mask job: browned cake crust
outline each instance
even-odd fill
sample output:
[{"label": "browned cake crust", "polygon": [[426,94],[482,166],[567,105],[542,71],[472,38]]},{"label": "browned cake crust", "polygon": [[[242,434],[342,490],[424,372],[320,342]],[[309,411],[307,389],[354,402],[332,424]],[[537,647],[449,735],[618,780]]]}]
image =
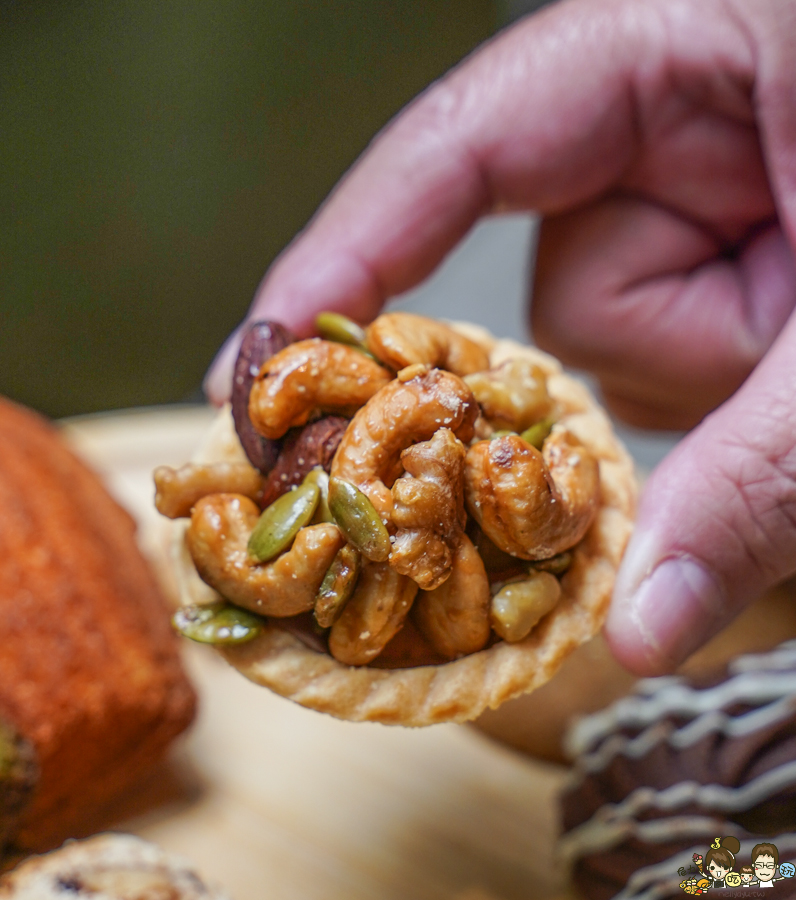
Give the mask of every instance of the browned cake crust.
[{"label": "browned cake crust", "polygon": [[14,842],[21,849],[48,849],[74,832],[91,812],[133,781],[192,720],[196,697],[184,676],[162,596],[136,545],[133,519],[112,500],[98,479],[64,447],[53,428],[35,414],[0,399],[0,611],[3,639],[0,649],[0,718],[32,745],[38,774],[34,791],[17,824]]}]

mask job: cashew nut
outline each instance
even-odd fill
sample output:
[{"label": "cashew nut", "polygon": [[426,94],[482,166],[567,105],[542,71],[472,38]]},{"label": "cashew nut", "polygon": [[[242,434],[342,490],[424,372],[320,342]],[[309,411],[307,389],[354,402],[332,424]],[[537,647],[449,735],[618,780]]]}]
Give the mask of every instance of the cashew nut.
[{"label": "cashew nut", "polygon": [[464,507],[464,473],[465,447],[448,428],[441,428],[427,441],[416,444],[403,451],[400,459],[406,473],[394,482],[392,489],[393,505],[392,522],[397,528],[389,560],[395,571],[410,577],[424,590],[431,590],[439,586],[450,574],[454,553],[463,535],[466,518]]},{"label": "cashew nut", "polygon": [[444,324],[426,317],[403,312],[381,314],[367,329],[367,346],[378,359],[397,371],[407,366],[419,363],[442,368],[462,377],[489,368],[489,358],[487,352],[476,342],[460,334]]},{"label": "cashew nut", "polygon": [[160,513],[170,518],[187,517],[198,500],[205,496],[216,493],[232,493],[241,494],[253,500],[260,500],[264,484],[264,478],[254,467],[247,463],[222,462],[211,464],[186,464],[177,469],[166,466],[158,466],[153,473],[156,489],[155,505]]},{"label": "cashew nut", "polygon": [[551,414],[553,403],[547,391],[546,374],[541,367],[525,358],[519,357],[508,360],[494,369],[469,375],[464,379],[473,392],[484,416],[495,429],[507,429],[520,432]]},{"label": "cashew nut", "polygon": [[390,372],[353,347],[316,338],[291,344],[265,362],[253,384],[249,400],[249,414],[252,423],[259,433],[270,439],[282,437],[290,427],[305,424],[312,415],[321,412],[350,416],[391,379]]},{"label": "cashew nut", "polygon": [[455,555],[450,576],[441,586],[431,591],[421,591],[416,600],[413,612],[413,618],[419,629],[439,653],[449,659],[475,652],[483,648],[489,639],[490,631],[490,588],[487,573],[478,552],[467,536],[463,536]]},{"label": "cashew nut", "polygon": [[561,596],[561,584],[552,574],[545,572],[530,572],[527,578],[508,583],[498,590],[491,602],[490,613],[491,625],[495,632],[507,642],[516,642],[522,640],[530,633],[542,617],[555,607]]},{"label": "cashew nut", "polygon": [[411,579],[399,574],[386,563],[363,562],[363,566],[355,591],[331,629],[329,636],[329,650],[334,658],[347,665],[365,665],[375,658],[402,626],[418,590],[417,586]]},{"label": "cashew nut", "polygon": [[332,524],[322,524],[301,528],[290,549],[268,564],[257,564],[247,554],[247,541],[260,515],[260,509],[248,498],[235,494],[214,494],[198,501],[194,507],[186,538],[188,548],[200,577],[230,602],[262,615],[291,616],[312,609],[322,580],[344,540],[338,528]]},{"label": "cashew nut", "polygon": [[596,459],[565,430],[558,427],[546,441],[541,453],[517,435],[505,435],[493,440],[476,443],[468,452],[465,465],[465,495],[468,510],[491,540],[503,551],[523,559],[541,559],[553,556],[571,547],[583,538],[597,511],[599,496],[599,469]]},{"label": "cashew nut", "polygon": [[[380,391],[357,413],[344,435],[332,464],[331,477],[350,482],[366,494],[390,531],[395,532],[393,486],[404,470],[402,453],[414,443],[428,441],[440,429],[446,429],[466,444],[472,437],[477,408],[469,388],[459,377],[441,370],[423,370],[408,381],[394,380]],[[458,507],[455,503],[442,518],[435,516],[433,522],[419,512],[425,507],[419,498],[435,490],[430,479],[425,486],[420,478],[397,488],[401,501],[399,520],[403,514],[409,530],[428,526],[455,546],[458,523]],[[431,465],[424,450],[408,457],[409,466],[417,466],[417,472]],[[451,491],[455,494],[455,465],[449,461],[447,474],[440,470],[435,474],[439,481],[451,480]],[[407,548],[403,536],[396,535],[397,559],[404,559]],[[420,575],[427,584],[439,583],[440,572]],[[414,563],[407,561],[410,570]]]}]

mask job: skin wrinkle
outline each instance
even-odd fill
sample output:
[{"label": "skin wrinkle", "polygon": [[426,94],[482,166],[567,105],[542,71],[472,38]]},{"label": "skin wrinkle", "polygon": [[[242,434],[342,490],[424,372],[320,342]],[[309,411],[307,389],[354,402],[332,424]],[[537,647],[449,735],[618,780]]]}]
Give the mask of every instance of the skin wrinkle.
[{"label": "skin wrinkle", "polygon": [[[477,218],[489,211],[494,209],[498,202],[497,194],[480,156],[472,145],[466,132],[461,134],[459,123],[464,116],[464,110],[468,107],[467,92],[458,91],[451,82],[446,80],[437,86],[440,96],[426,101],[439,117],[450,119],[456,138],[446,140],[446,153],[461,156],[461,170],[478,185],[471,189],[473,199],[470,204],[476,211],[473,218]],[[435,129],[446,134],[446,129],[440,127],[438,121],[433,121],[427,126],[433,135]],[[471,223],[467,222],[451,247],[468,231]]]},{"label": "skin wrinkle", "polygon": [[[727,22],[731,20],[733,33],[728,36],[728,44],[739,38],[738,47],[734,46],[735,54],[718,47],[715,52],[715,61],[706,66],[700,55],[700,68],[705,68],[705,80],[697,86],[677,71],[671,72],[671,83],[681,95],[688,99],[696,106],[712,108],[739,123],[753,126],[755,122],[752,100],[755,79],[754,74],[757,70],[757,46],[745,22],[739,17],[729,14],[727,2],[719,2],[712,23],[712,33],[728,32]],[[670,19],[679,8],[686,12],[685,25],[689,28],[693,5],[689,2],[684,4],[666,4],[664,11]],[[669,57],[676,56],[677,41],[672,41]]]},{"label": "skin wrinkle", "polygon": [[[745,478],[741,471],[736,475],[724,473],[734,487],[736,500],[744,506],[746,515],[735,514],[726,526],[735,534],[742,546],[745,558],[755,567],[758,578],[768,587],[783,578],[781,562],[786,548],[778,547],[777,535],[782,533],[783,524],[777,514],[789,519],[783,507],[777,501],[761,506],[763,496],[760,485],[772,485],[768,493],[777,496],[778,490],[773,486],[776,482],[776,468],[774,476],[760,474],[758,461],[742,467],[754,469],[759,475],[755,478]],[[777,521],[766,522],[767,516],[772,513]]]},{"label": "skin wrinkle", "polygon": [[[663,199],[655,198],[641,190],[635,190],[628,187],[617,191],[610,197],[622,200],[625,199],[646,204],[693,228],[714,245],[715,252],[705,258],[710,259],[716,254],[735,245],[717,230],[711,222],[674,205]],[[655,277],[679,276],[691,274],[699,269],[705,262],[701,259],[688,268],[672,263],[670,269],[661,269]],[[623,291],[644,286],[650,279],[649,274],[635,279],[617,280],[617,294],[620,286]]]},{"label": "skin wrinkle", "polygon": [[[745,15],[741,15],[733,0],[721,0],[720,5],[722,12],[722,16],[733,23],[739,35],[743,38],[749,58],[749,68],[751,72],[756,73],[760,70],[759,44]],[[754,79],[750,79],[750,96],[755,92]],[[748,4],[743,11],[748,12]]]},{"label": "skin wrinkle", "polygon": [[[546,297],[542,309],[537,308],[534,323],[536,338],[570,363],[592,369],[603,378],[603,388],[651,403],[648,385],[657,391],[657,406],[664,407],[674,387],[674,403],[682,396],[683,372],[703,385],[703,399],[690,386],[685,394],[691,403],[698,402],[693,422],[737,387],[760,357],[760,339],[753,339],[744,325],[744,304],[732,265],[723,259],[706,268],[703,262],[719,250],[703,233],[689,228],[647,205],[635,210],[630,200],[615,201],[615,212],[604,206],[576,215],[573,227],[566,221],[553,223],[553,247],[556,251],[552,284],[547,280],[544,249],[551,233],[543,234],[540,276]],[[691,274],[675,279],[640,279],[643,286],[635,291],[618,289],[616,274],[634,266],[654,266],[673,255],[681,259]],[[725,296],[735,296],[736,312],[724,301],[714,310],[702,300],[705,288],[716,298],[719,287],[716,276],[726,282]],[[697,318],[698,327],[681,340],[683,314]],[[646,243],[646,259],[634,250],[637,241],[645,241],[656,232],[659,240]],[[649,375],[649,358],[657,359],[655,377]],[[592,294],[589,305],[580,302],[584,289]],[[557,329],[553,333],[546,327],[549,322]],[[720,328],[727,336],[719,341]],[[667,351],[661,351],[661,338]]]},{"label": "skin wrinkle", "polygon": [[[679,41],[670,37],[668,50],[664,50],[656,67],[664,72],[656,71],[654,75],[647,74],[643,79],[636,73],[639,116],[642,122],[642,143],[652,147],[661,144],[663,138],[680,128],[684,119],[693,118],[694,111],[715,108],[725,116],[733,117],[751,136],[753,129],[746,127],[753,114],[749,97],[753,69],[748,61],[737,61],[736,66],[738,73],[734,79],[723,73],[718,78],[725,86],[724,91],[715,85],[716,78],[704,60],[699,59],[699,69],[705,83],[701,91],[697,92],[680,71],[685,62],[675,51]],[[664,198],[657,192],[639,191],[645,199],[650,200],[709,231],[712,235],[719,235],[723,244],[737,240],[740,235],[724,233],[706,217]],[[660,119],[660,105],[658,95],[666,95],[668,86],[671,95],[685,99],[684,107],[672,123],[657,132],[654,123]],[[671,34],[674,27],[671,20],[678,7],[667,6],[657,18],[662,24],[661,29]],[[656,168],[648,165],[643,176],[647,182],[655,176]],[[628,175],[623,181],[631,187],[639,177]],[[754,60],[748,45],[748,37],[744,37],[747,59]],[[748,166],[744,165],[741,173],[744,177],[740,183],[748,181]],[[654,87],[644,89],[641,80],[651,81]],[[761,183],[765,180],[760,155]],[[720,102],[729,94],[730,103]],[[655,109],[654,117],[644,111]],[[656,96],[645,96],[651,89]],[[727,65],[724,57],[719,64]],[[683,84],[689,85],[686,90],[681,89]]]},{"label": "skin wrinkle", "polygon": [[[704,544],[700,529],[708,518],[711,523],[711,546],[720,548],[719,557],[712,554],[714,570],[741,573],[744,586],[735,575],[731,579],[734,596],[741,598],[745,590],[757,591],[752,585],[755,577],[769,585],[788,574],[780,565],[790,557],[782,543],[788,539],[795,490],[791,448],[785,434],[781,434],[782,449],[788,458],[786,467],[782,465],[783,453],[770,457],[770,439],[762,437],[777,419],[777,405],[772,416],[757,412],[750,418],[749,439],[732,434],[722,436],[722,424],[710,416],[705,425],[718,434],[718,447],[712,452],[713,466],[704,472],[700,467],[701,444],[712,442],[709,434],[695,435],[677,449],[662,471],[653,476],[644,502],[639,524],[641,529],[649,516],[649,504],[653,503],[661,522],[678,523],[675,533],[667,534],[671,529],[667,526],[656,542],[655,557],[667,546],[682,551],[694,552],[695,547]],[[688,528],[689,508],[704,509],[693,530]],[[761,482],[772,485],[761,499],[753,488]],[[777,559],[770,564],[765,563],[765,547],[776,550]],[[776,395],[780,405],[787,405],[786,386]],[[760,479],[760,458],[765,462],[767,475]],[[769,522],[770,512],[786,518]],[[759,428],[754,426],[756,417],[763,419]],[[738,499],[745,505],[742,509],[736,509]],[[789,497],[788,504],[782,505],[781,497]],[[691,485],[690,490],[683,494],[683,485]],[[755,570],[748,575],[742,574],[750,567]],[[703,514],[708,509],[716,510],[713,514]],[[755,463],[745,463],[744,459],[753,459]],[[755,531],[749,535],[750,522]],[[762,406],[756,398],[755,408]],[[743,409],[737,413],[743,419]],[[750,465],[754,474],[748,475]]]},{"label": "skin wrinkle", "polygon": [[767,2],[760,0],[750,9],[758,15],[751,15],[748,4],[726,1],[728,9],[734,10],[736,19],[744,22],[755,49],[755,70],[758,74],[755,97],[762,142],[768,166],[770,180],[776,189],[779,217],[792,243],[796,243],[796,220],[792,211],[796,203],[796,168],[794,164],[792,148],[796,142],[796,118],[792,113],[794,97],[791,61],[796,53],[793,36],[789,41],[790,46],[784,46],[783,35],[793,35],[796,30],[796,11],[790,2]]},{"label": "skin wrinkle", "polygon": [[[795,571],[796,567],[791,567],[791,571],[783,571],[782,562],[782,548],[774,547],[778,555],[770,560],[767,556],[775,543],[770,538],[761,522],[756,522],[767,541],[755,542],[746,538],[738,525],[734,523],[733,530],[740,534],[746,558],[750,560],[756,571],[751,575],[745,573],[745,580],[751,582],[751,578],[755,577],[761,585],[756,592],[758,594],[764,589],[772,586]],[[747,490],[740,490],[740,502],[746,506],[749,515],[760,514]],[[742,593],[747,599],[750,595],[749,588]],[[737,597],[740,593],[737,589],[733,592]]]},{"label": "skin wrinkle", "polygon": [[[638,164],[623,181],[623,186],[639,194],[646,200],[671,210],[715,234],[724,247],[736,245],[748,231],[749,223],[772,217],[774,208],[757,139],[751,140],[748,127],[735,125],[709,111],[691,108],[682,112],[680,121],[671,125],[667,134],[639,160]],[[699,161],[699,169],[693,161],[709,146],[710,155]],[[715,193],[705,192],[704,184],[715,181]]]},{"label": "skin wrinkle", "polygon": [[[669,133],[655,144],[623,181],[622,188],[629,194],[638,196],[709,232],[724,248],[736,246],[749,232],[750,225],[771,218],[775,206],[765,177],[762,157],[757,140],[747,140],[749,129],[745,126],[727,126],[726,121],[700,109],[690,109],[683,112],[678,122],[670,126]],[[711,154],[697,171],[693,170],[692,158],[707,147]],[[704,183],[718,179],[716,186],[717,196],[706,193]]]},{"label": "skin wrinkle", "polygon": [[[631,76],[638,98],[642,134],[646,136],[650,145],[655,147],[667,133],[666,118],[661,118],[661,102],[670,98],[689,109],[712,110],[745,126],[753,122],[750,91],[754,78],[753,58],[746,40],[742,39],[743,48],[731,49],[729,45],[736,42],[738,34],[726,35],[726,47],[717,47],[711,59],[705,60],[702,46],[692,48],[689,35],[682,35],[683,23],[672,21],[675,12],[682,7],[688,12],[687,21],[693,17],[692,4],[668,4],[657,9],[652,4],[644,7],[649,16],[659,12],[648,41],[656,53],[642,56]],[[721,17],[713,17],[711,30],[715,34],[728,32]],[[667,46],[660,46],[663,32],[669,35]],[[735,75],[731,76],[727,71],[731,60]],[[686,32],[692,22],[685,21]]]},{"label": "skin wrinkle", "polygon": [[[746,251],[757,252],[758,248],[747,247],[736,264],[726,260],[717,260],[711,265],[715,272],[721,265],[737,284],[737,302],[742,315],[741,324],[746,326],[737,332],[735,342],[737,349],[736,357],[747,372],[759,361],[784,323],[782,313],[790,314],[790,309],[784,310],[782,301],[772,296],[771,279],[781,282],[773,291],[784,298],[788,288],[779,271],[770,272],[768,282],[763,281],[767,273],[761,273],[759,259],[750,264]],[[689,289],[695,275],[705,271],[705,264],[700,264],[690,269],[681,287],[672,289],[681,292]],[[762,291],[769,295],[765,299],[752,302],[753,292],[759,298]],[[757,237],[767,239],[767,234],[760,235],[758,227],[753,227]],[[733,339],[723,341],[724,346],[732,347]],[[645,286],[645,282],[641,280],[635,283],[642,290]],[[618,292],[617,301],[621,303],[622,295]],[[754,274],[749,270],[753,264],[756,270]],[[650,315],[656,316],[657,312],[650,309]]]},{"label": "skin wrinkle", "polygon": [[[653,631],[647,627],[646,623],[640,614],[638,606],[631,606],[629,610],[629,618],[637,633],[646,652],[644,654],[648,659],[657,657],[667,659],[669,655],[665,653],[659,641],[657,640]],[[674,663],[673,659],[670,663]]]},{"label": "skin wrinkle", "polygon": [[[547,212],[563,203],[578,203],[598,194],[621,172],[617,151],[623,156],[628,142],[626,133],[615,134],[617,127],[628,117],[613,110],[606,111],[615,122],[609,129],[611,139],[603,154],[595,143],[606,143],[605,128],[594,123],[595,109],[590,93],[580,98],[582,115],[574,105],[572,114],[564,118],[558,116],[552,100],[535,86],[544,83],[545,66],[562,55],[561,44],[576,46],[589,40],[600,45],[613,44],[616,54],[626,53],[626,46],[612,30],[603,12],[597,24],[587,21],[592,33],[584,38],[582,21],[570,22],[563,38],[558,28],[550,32],[545,23],[554,16],[547,10],[497,38],[491,48],[498,53],[474,60],[473,69],[460,74],[471,86],[470,115],[460,124],[460,139],[479,140],[478,155],[499,182],[493,189],[501,206],[514,209],[533,207]],[[576,166],[581,180],[591,178],[593,184],[572,186],[562,181],[561,170]],[[611,65],[611,85],[605,87],[611,95],[618,95],[617,82],[627,82],[626,73],[615,74]],[[533,121],[532,131],[523,124],[530,118],[528,109],[552,107]],[[508,142],[502,132],[504,120],[514,121],[517,132]],[[531,38],[537,50],[532,56],[518,52],[518,47]],[[596,158],[605,160],[611,174],[600,174],[595,164]],[[599,60],[592,47],[586,47],[594,66]],[[564,202],[559,194],[574,189],[574,195]],[[548,196],[548,184],[552,179],[555,198]],[[526,184],[528,171],[533,173],[532,183]],[[604,73],[596,72],[594,79],[604,78]],[[562,149],[570,158],[562,160]],[[500,94],[495,103],[490,95]],[[576,98],[568,98],[572,106]],[[526,196],[530,189],[533,199]]]},{"label": "skin wrinkle", "polygon": [[[609,302],[614,305],[630,292],[628,288],[617,290],[609,281],[605,287],[600,273],[587,279],[589,263],[584,271],[579,272],[576,266],[569,270],[560,265],[555,271],[556,277],[565,279],[561,285],[552,282],[553,296],[545,297],[551,291],[545,280],[545,241],[549,239],[544,231],[540,252],[540,300],[545,300],[544,305],[535,309],[534,331],[538,339],[571,364],[587,366],[612,379],[605,385],[609,392],[618,388],[616,373],[622,373],[622,355],[638,350],[633,343],[627,340],[628,336],[621,323],[612,322],[613,327],[608,331],[607,324],[615,317],[607,298],[617,297]],[[767,277],[765,269],[777,261],[761,257],[756,247],[757,258],[752,260],[753,270],[747,263],[746,251],[738,262],[732,264],[726,260],[715,261],[706,266],[704,261],[692,262],[682,284],[675,283],[667,287],[665,276],[651,278],[646,274],[626,284],[641,285],[638,298],[628,297],[637,315],[644,316],[643,308],[651,311],[644,294],[644,289],[670,293],[670,299],[666,304],[674,309],[678,319],[682,319],[682,309],[677,309],[678,303],[687,302],[687,294],[699,286],[699,281],[714,272],[714,277],[723,270],[735,283],[735,288],[730,284],[731,292],[736,291],[739,313],[735,336],[728,341],[717,341],[715,329],[711,327],[708,334],[709,345],[715,348],[724,347],[725,354],[735,346],[734,356],[726,357],[727,362],[734,361],[728,374],[728,382],[721,394],[714,394],[709,398],[712,407],[736,388],[769,345],[773,336],[773,328],[760,329],[749,324],[749,278],[752,277],[755,291],[765,290],[770,298],[766,302],[770,311],[764,320],[779,325],[782,320],[782,310],[786,303],[783,278],[776,273],[765,282],[760,280]],[[583,309],[578,303],[572,311],[574,318],[567,328],[568,316],[563,312],[567,307],[566,295],[574,296],[579,293],[577,284],[567,285],[573,277],[586,278],[592,293],[592,303]],[[564,229],[554,240],[552,248],[547,248],[548,255],[559,247],[568,237]],[[555,316],[550,320],[558,327],[555,335],[545,328],[547,315],[552,315],[555,306]],[[715,297],[720,283],[703,282]],[[661,363],[672,364],[674,358],[667,354],[658,353]],[[706,247],[702,252],[704,260],[719,249]],[[698,357],[703,370],[708,364],[708,360],[701,352]],[[641,386],[650,381],[646,371],[638,382]],[[721,374],[721,367],[711,366],[713,378]],[[604,246],[611,234],[607,232],[598,247]],[[643,328],[641,319],[634,324],[636,330]],[[631,252],[633,244],[626,241],[626,252]],[[615,265],[613,271],[622,271],[622,263]],[[636,374],[631,370],[627,375],[635,381]],[[653,328],[649,333],[653,337],[659,329]],[[556,303],[563,295],[565,304]],[[699,419],[707,409],[703,405]],[[741,274],[746,280],[746,288],[741,280]],[[643,256],[637,265],[644,265]],[[701,304],[697,308],[708,310]],[[771,283],[776,288],[772,294]]]},{"label": "skin wrinkle", "polygon": [[[747,583],[755,578],[769,587],[790,573],[783,571],[782,563],[788,556],[788,546],[781,546],[796,518],[796,509],[792,513],[781,502],[782,496],[790,496],[789,505],[796,508],[796,478],[776,465],[773,461],[761,456],[741,437],[724,436],[719,439],[713,467],[707,472],[682,473],[685,477],[681,484],[687,486],[694,476],[700,481],[687,492],[691,504],[716,510],[711,519],[711,547],[721,549],[717,557],[715,553],[707,554],[713,561],[708,567],[711,571],[745,571],[752,567],[755,572],[742,578],[743,583],[735,576],[731,579],[732,589],[727,592],[737,599],[750,589]],[[679,527],[670,538],[673,550],[694,553],[694,546],[703,544],[698,530],[695,534],[686,527]],[[672,490],[668,492],[669,499],[663,502],[663,518],[669,522],[683,522],[683,493]],[[762,484],[771,485],[763,495],[758,487]],[[769,514],[774,514],[776,520],[768,522]],[[761,474],[761,462],[767,465]],[[736,507],[743,503],[743,512]]]}]

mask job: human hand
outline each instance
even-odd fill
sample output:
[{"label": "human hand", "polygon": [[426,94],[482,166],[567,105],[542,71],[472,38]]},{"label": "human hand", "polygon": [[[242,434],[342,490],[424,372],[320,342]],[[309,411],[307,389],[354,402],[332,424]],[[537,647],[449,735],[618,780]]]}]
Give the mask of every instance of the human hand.
[{"label": "human hand", "polygon": [[[796,271],[792,251],[796,238],[796,11],[788,0],[572,0],[558,4],[501,35],[413,103],[380,135],[303,232],[274,265],[259,289],[249,317],[276,319],[306,334],[318,310],[334,308],[364,322],[374,316],[386,299],[422,281],[482,213],[529,208],[544,214],[533,308],[534,336],[567,362],[595,370],[611,408],[637,424],[656,427],[691,427],[717,406],[654,472],[642,497],[637,528],[622,565],[607,626],[607,638],[620,661],[641,675],[668,671],[700,645],[762,590],[796,570],[796,321]],[[224,348],[207,380],[209,395],[217,401],[228,395],[235,339]]]}]

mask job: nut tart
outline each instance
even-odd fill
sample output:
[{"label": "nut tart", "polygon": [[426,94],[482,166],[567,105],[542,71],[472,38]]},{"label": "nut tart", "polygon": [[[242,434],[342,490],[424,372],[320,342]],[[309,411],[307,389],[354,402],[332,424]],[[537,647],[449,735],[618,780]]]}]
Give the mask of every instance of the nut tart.
[{"label": "nut tart", "polygon": [[382,315],[365,329],[333,313],[318,317],[319,338],[299,341],[274,323],[256,323],[245,336],[236,368],[232,407],[223,410],[192,463],[176,470],[156,469],[157,508],[174,519],[172,553],[182,600],[174,624],[185,636],[212,644],[242,675],[304,706],[348,720],[415,726],[468,720],[548,681],[573,650],[598,632],[604,621],[617,569],[632,528],[637,489],[632,462],[591,393],[548,355],[464,323],[450,325],[403,312]]}]

